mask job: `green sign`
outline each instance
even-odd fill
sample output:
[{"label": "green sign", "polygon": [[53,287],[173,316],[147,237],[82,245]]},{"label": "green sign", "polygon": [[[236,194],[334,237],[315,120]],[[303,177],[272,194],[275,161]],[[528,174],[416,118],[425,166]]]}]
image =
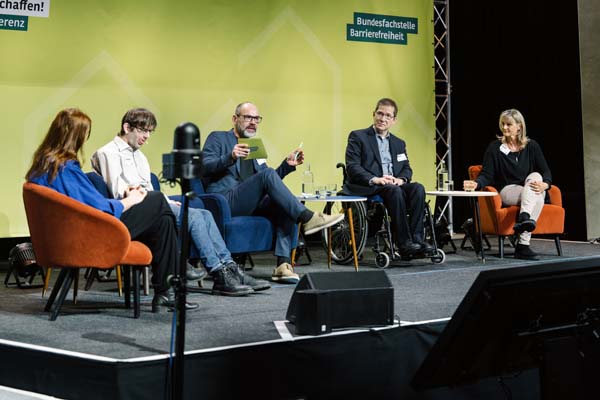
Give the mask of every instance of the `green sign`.
[{"label": "green sign", "polygon": [[28,16],[4,15],[0,14],[0,29],[5,30],[12,30],[27,31],[28,27]]},{"label": "green sign", "polygon": [[385,43],[406,45],[408,34],[418,34],[418,18],[363,13],[359,13],[355,12],[353,24],[347,24],[347,40],[354,41]]}]

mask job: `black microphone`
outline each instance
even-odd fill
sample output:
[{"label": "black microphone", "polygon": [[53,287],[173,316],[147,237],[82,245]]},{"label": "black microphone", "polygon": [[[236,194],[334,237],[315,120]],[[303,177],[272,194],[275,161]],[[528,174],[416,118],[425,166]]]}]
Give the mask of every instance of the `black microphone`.
[{"label": "black microphone", "polygon": [[163,178],[172,181],[178,178],[185,179],[193,179],[201,176],[201,167],[202,153],[200,149],[200,131],[196,125],[190,122],[186,122],[177,126],[174,132],[174,136],[173,149],[171,153],[163,154]]}]

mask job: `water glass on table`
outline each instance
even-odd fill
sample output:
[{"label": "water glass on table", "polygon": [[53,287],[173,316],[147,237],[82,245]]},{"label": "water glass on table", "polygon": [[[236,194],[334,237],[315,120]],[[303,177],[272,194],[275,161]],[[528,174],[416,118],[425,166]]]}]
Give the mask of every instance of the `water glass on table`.
[{"label": "water glass on table", "polygon": [[474,191],[477,185],[475,181],[467,180],[466,179],[463,183],[463,189],[468,192],[470,192]]},{"label": "water glass on table", "polygon": [[327,184],[325,185],[320,185],[315,187],[315,194],[320,198],[324,198],[328,196],[331,196],[336,194],[337,186],[337,184]]}]

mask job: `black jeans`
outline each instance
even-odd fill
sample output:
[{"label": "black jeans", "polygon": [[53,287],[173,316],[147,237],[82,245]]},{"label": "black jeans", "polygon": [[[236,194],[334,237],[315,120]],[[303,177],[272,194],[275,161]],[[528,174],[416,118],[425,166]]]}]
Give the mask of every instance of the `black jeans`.
[{"label": "black jeans", "polygon": [[411,182],[401,186],[389,185],[378,187],[376,193],[383,198],[383,202],[390,215],[393,233],[398,244],[411,240],[419,243],[423,241],[424,231],[424,226],[423,222],[425,203],[425,191],[422,184],[415,182]]},{"label": "black jeans", "polygon": [[161,192],[150,191],[142,202],[130,208],[122,214],[120,220],[125,224],[129,231],[132,239],[142,242],[150,248],[152,255],[152,282],[155,292],[159,293],[168,290],[167,276],[174,273],[179,264],[179,252],[177,239],[176,220],[164,196]]}]

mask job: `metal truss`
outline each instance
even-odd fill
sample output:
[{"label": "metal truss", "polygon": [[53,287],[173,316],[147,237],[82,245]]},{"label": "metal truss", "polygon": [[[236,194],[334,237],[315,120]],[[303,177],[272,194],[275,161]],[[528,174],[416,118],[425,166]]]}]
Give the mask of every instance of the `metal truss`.
[{"label": "metal truss", "polygon": [[[435,88],[436,160],[436,172],[442,161],[446,164],[448,171],[448,179],[453,182],[452,161],[452,143],[450,113],[451,109],[450,56],[449,17],[449,0],[433,0],[434,12],[434,54]],[[451,197],[438,197],[436,203],[436,222],[446,219],[449,229],[453,234],[453,205]]]}]

